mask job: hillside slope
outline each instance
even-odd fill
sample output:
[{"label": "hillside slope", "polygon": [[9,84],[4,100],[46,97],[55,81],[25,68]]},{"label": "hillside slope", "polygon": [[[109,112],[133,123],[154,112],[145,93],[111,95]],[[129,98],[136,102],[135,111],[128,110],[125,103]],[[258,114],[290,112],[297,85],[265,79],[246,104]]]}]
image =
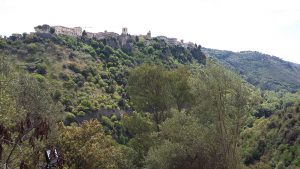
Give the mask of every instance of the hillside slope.
[{"label": "hillside slope", "polygon": [[[203,48],[194,44],[187,46],[172,43],[165,37],[151,37],[128,35],[118,35],[101,39],[91,38],[86,35],[76,37],[38,32],[28,35],[12,36],[8,38],[0,38],[0,64],[3,60],[7,61],[22,73],[35,78],[40,84],[51,88],[51,96],[54,101],[63,105],[66,119],[64,123],[68,125],[74,122],[81,123],[92,118],[98,119],[104,127],[105,134],[109,135],[121,145],[139,145],[133,149],[140,153],[136,165],[142,167],[146,154],[150,148],[154,129],[153,123],[146,109],[129,116],[122,116],[123,113],[131,113],[134,107],[133,96],[128,93],[128,81],[137,85],[131,91],[136,90],[139,86],[144,86],[140,88],[141,93],[146,91],[145,86],[150,86],[148,82],[155,81],[152,76],[146,76],[143,85],[136,80],[131,80],[127,77],[133,69],[145,63],[162,66],[164,69],[149,69],[160,73],[164,70],[169,71],[184,65],[204,68],[207,60],[205,53],[229,68],[239,73],[249,82],[263,89],[268,89],[296,91],[300,86],[300,65],[286,62],[274,57],[256,52],[241,52],[237,53]],[[256,98],[256,93],[248,99],[261,100],[259,106],[251,117],[247,117],[246,124],[242,133],[242,142],[241,146],[243,163],[251,168],[268,169],[280,166],[293,167],[300,166],[299,158],[300,152],[299,148],[300,136],[299,124],[300,119],[299,112],[300,106],[294,95],[284,91],[277,92],[271,91],[262,91]],[[205,87],[193,96],[188,94],[184,96],[184,101],[194,98],[199,97],[195,105],[203,104],[196,112],[205,112],[205,106],[214,103],[215,94],[208,102],[202,102],[208,100],[206,92],[219,92],[220,88],[213,88],[215,84],[222,84],[226,79],[224,75],[225,69],[216,68],[207,76],[196,76],[197,81],[188,85],[172,82],[189,81],[181,77],[189,74],[183,70],[184,75],[177,72],[168,87],[180,88],[179,93],[190,91],[192,86]],[[199,116],[186,116],[182,114],[178,119],[167,123],[165,134],[162,134],[162,139],[170,140],[167,135],[174,137],[176,141],[174,145],[187,141],[187,147],[197,144],[190,142],[190,138],[199,141],[199,136],[207,134],[199,126],[200,121],[195,120]],[[234,91],[229,88],[237,84],[237,79],[230,80],[223,93],[229,96],[227,92]],[[209,114],[204,113],[203,119],[209,121],[214,117],[209,117]],[[130,134],[129,126],[132,122],[134,131]],[[164,158],[159,155],[154,154],[151,158],[159,157],[159,161]],[[198,83],[208,81],[205,77],[211,77],[210,83]],[[189,127],[179,134],[175,133],[185,127]],[[175,145],[170,152],[178,152]],[[158,88],[165,87],[164,83],[159,83]],[[184,156],[181,160],[176,159],[174,162],[187,160]],[[142,72],[147,68],[137,69],[137,72]],[[234,107],[234,103],[228,99],[228,103],[233,104],[230,108]],[[208,133],[213,136],[214,132],[209,129]],[[170,155],[166,154],[165,159],[169,159]],[[186,124],[180,124],[186,118]],[[146,148],[138,149],[145,144]],[[169,95],[164,93],[161,98]],[[145,116],[137,115],[144,112]],[[165,109],[165,103],[161,106]],[[126,119],[130,122],[126,125]],[[212,152],[213,156],[218,153]],[[201,142],[197,145],[204,145]],[[156,101],[158,97],[154,97]]]},{"label": "hillside slope", "polygon": [[219,50],[213,49],[203,48],[203,52],[210,56],[210,57],[215,58],[223,65],[237,72],[242,75],[245,80],[254,85],[264,90],[276,90],[285,89],[291,92],[299,91],[300,85],[300,65],[282,60],[279,58],[265,54],[257,52],[249,51],[236,52]]},{"label": "hillside slope", "polygon": [[179,65],[192,63],[201,64],[205,63],[206,58],[201,50],[201,46],[195,46],[186,47],[178,45],[173,45],[159,38],[149,38],[130,35],[119,35],[116,37],[109,37],[99,40],[85,36],[76,37],[46,33],[35,33],[28,35],[24,34],[17,37],[13,36],[6,38],[0,38],[0,57],[4,56],[4,58],[20,68],[28,72],[40,81],[50,83],[56,90],[53,96],[65,106],[65,111],[71,116],[85,116],[86,113],[103,111],[110,114],[111,110],[123,110],[127,111],[131,109],[128,95],[126,91],[127,80],[126,76],[131,68],[144,63],[163,65],[168,68],[173,68]]},{"label": "hillside slope", "polygon": [[[300,165],[300,127],[299,129],[300,121],[300,102],[295,102],[294,104],[285,108],[281,110],[277,110],[271,117],[267,118],[262,118],[258,119],[254,122],[253,126],[244,130],[241,135],[243,140],[242,151],[244,158],[244,163],[249,166],[254,165],[258,167],[265,168],[283,168],[287,167],[289,169],[298,169]],[[266,163],[268,167],[259,166]]]}]

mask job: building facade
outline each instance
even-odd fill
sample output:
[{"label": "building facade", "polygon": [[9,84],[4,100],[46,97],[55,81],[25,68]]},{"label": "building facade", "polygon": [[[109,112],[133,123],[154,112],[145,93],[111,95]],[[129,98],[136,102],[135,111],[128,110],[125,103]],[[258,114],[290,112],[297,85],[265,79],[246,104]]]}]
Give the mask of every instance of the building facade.
[{"label": "building facade", "polygon": [[53,27],[55,30],[55,34],[59,35],[61,34],[70,36],[77,37],[82,36],[82,29],[81,27],[77,27],[71,28],[60,26],[53,26]]}]

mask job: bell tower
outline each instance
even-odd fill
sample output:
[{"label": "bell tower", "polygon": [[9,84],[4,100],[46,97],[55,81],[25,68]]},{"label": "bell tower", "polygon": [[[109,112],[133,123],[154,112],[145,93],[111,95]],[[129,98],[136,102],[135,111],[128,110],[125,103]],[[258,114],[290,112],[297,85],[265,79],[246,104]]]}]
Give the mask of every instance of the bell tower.
[{"label": "bell tower", "polygon": [[123,27],[122,30],[122,35],[128,35],[128,31],[127,27]]},{"label": "bell tower", "polygon": [[147,34],[147,38],[151,38],[151,31],[149,30]]}]

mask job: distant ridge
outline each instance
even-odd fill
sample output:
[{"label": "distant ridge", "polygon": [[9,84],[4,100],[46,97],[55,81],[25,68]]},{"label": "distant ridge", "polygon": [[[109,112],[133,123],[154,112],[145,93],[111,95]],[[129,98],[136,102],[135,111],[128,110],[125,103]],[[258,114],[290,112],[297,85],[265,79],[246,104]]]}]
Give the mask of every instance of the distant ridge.
[{"label": "distant ridge", "polygon": [[285,61],[277,57],[255,51],[247,51],[235,52],[223,50],[212,49],[206,48],[202,48],[202,51],[211,57],[216,59],[218,62],[227,67],[242,75],[242,77],[250,83],[264,90],[287,90],[291,92],[297,92],[300,88],[300,64]]}]

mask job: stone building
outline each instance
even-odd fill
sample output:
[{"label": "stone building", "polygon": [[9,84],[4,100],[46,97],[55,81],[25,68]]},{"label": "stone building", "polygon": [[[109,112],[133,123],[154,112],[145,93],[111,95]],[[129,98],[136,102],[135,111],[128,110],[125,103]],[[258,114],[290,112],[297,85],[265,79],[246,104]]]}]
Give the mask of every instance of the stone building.
[{"label": "stone building", "polygon": [[86,33],[87,37],[90,38],[94,38],[95,37],[95,33],[87,32]]},{"label": "stone building", "polygon": [[[81,27],[77,27],[71,28],[60,26],[55,26],[51,27],[51,26],[44,24],[46,25],[40,25],[34,28],[37,34],[38,33],[53,33],[53,32],[58,35],[60,35],[60,34],[69,36],[78,37],[82,36],[83,31]],[[125,27],[123,27],[121,37],[119,34],[112,32],[107,32],[107,31],[95,33],[90,32],[86,32],[86,36],[89,38],[94,38],[99,40],[104,39],[114,38],[118,39],[121,43],[123,45],[127,44],[127,39],[131,37],[127,36],[128,34],[128,29]],[[172,46],[179,46],[177,45],[184,47],[184,48],[193,47],[195,46],[195,44],[191,42],[186,43],[182,40],[179,41],[175,38],[169,38],[165,36],[157,36],[156,38],[161,41],[163,41],[168,44]],[[136,36],[136,37],[144,39],[144,44],[148,45],[152,42],[150,41],[151,37],[151,31],[149,30],[146,35],[140,35]],[[12,36],[16,38],[20,38],[23,36],[20,34],[13,34]]]},{"label": "stone building", "polygon": [[122,35],[128,35],[128,29],[125,27],[123,27],[122,30]]},{"label": "stone building", "polygon": [[86,36],[89,38],[94,38],[98,40],[104,39],[107,38],[116,38],[120,35],[118,34],[113,32],[109,32],[105,31],[106,32],[91,33],[93,32],[86,32]]},{"label": "stone building", "polygon": [[82,29],[81,27],[77,27],[71,28],[60,26],[53,26],[53,27],[55,30],[55,34],[59,35],[61,34],[70,36],[77,37],[82,36]]},{"label": "stone building", "polygon": [[178,44],[177,38],[167,38],[167,41],[169,44],[174,46]]},{"label": "stone building", "polygon": [[179,44],[179,41],[178,43],[177,38],[170,38],[163,36],[157,36],[156,38],[160,40],[164,41],[168,44],[174,46]]},{"label": "stone building", "polygon": [[94,34],[94,37],[99,40],[107,38],[116,38],[120,35],[118,34],[113,32],[109,32],[105,31],[106,32],[99,32]]},{"label": "stone building", "polygon": [[150,39],[151,37],[151,31],[149,30],[146,36],[146,37]]}]

